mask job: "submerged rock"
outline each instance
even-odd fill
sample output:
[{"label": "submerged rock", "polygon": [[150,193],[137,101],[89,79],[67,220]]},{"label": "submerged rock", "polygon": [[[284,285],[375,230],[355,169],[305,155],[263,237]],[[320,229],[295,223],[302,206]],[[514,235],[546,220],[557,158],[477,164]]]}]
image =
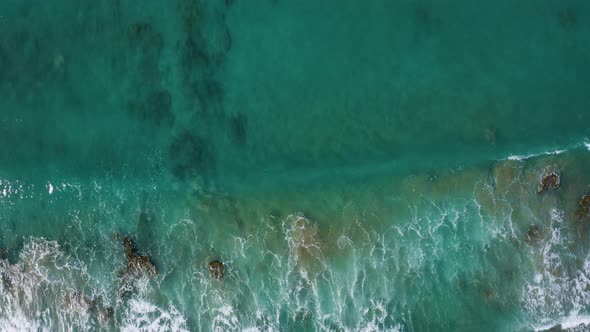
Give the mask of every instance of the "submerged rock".
[{"label": "submerged rock", "polygon": [[544,236],[542,229],[538,226],[533,224],[529,228],[525,236],[525,241],[530,244],[534,244],[540,242]]},{"label": "submerged rock", "polygon": [[217,280],[221,280],[223,278],[223,274],[224,264],[221,262],[216,260],[209,263],[209,268],[211,275],[212,278]]},{"label": "submerged rock", "polygon": [[579,202],[581,209],[582,213],[586,214],[590,214],[590,195],[583,195]]},{"label": "submerged rock", "polygon": [[114,308],[107,306],[106,307],[101,303],[102,301],[93,299],[79,292],[72,292],[64,295],[64,303],[65,307],[69,310],[81,311],[94,314],[98,319],[102,323],[106,322],[112,318],[114,314]]},{"label": "submerged rock", "polygon": [[483,134],[485,141],[492,145],[495,145],[497,140],[497,128],[493,127],[488,127],[484,129]]},{"label": "submerged rock", "polygon": [[551,188],[556,189],[559,187],[560,183],[560,178],[558,174],[554,172],[553,172],[546,175],[542,178],[538,189],[538,193],[542,193],[546,191]]},{"label": "submerged rock", "polygon": [[497,297],[497,293],[494,289],[490,288],[486,288],[483,293],[484,293],[485,297],[485,298],[489,300]]},{"label": "submerged rock", "polygon": [[64,304],[69,308],[80,308],[86,310],[86,311],[95,310],[97,306],[96,301],[85,295],[81,293],[77,292],[72,292],[65,295],[64,300]]},{"label": "submerged rock", "polygon": [[156,268],[147,256],[138,255],[135,246],[133,242],[129,237],[125,237],[123,241],[124,249],[128,261],[127,263],[126,274],[134,277],[138,277],[146,273],[149,276],[153,276],[157,274],[157,270]]},{"label": "submerged rock", "polygon": [[125,237],[123,241],[124,251],[127,258],[128,259],[134,255],[134,250],[135,252],[133,241],[127,237]]},{"label": "submerged rock", "polygon": [[134,256],[129,260],[127,269],[130,274],[135,275],[139,275],[143,273],[147,273],[148,275],[152,276],[157,274],[157,270],[153,264],[147,256]]}]

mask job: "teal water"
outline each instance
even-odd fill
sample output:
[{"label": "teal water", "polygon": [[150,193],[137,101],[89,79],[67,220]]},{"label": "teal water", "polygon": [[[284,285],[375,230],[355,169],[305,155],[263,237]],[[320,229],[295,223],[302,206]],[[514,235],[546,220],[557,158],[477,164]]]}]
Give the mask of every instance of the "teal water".
[{"label": "teal water", "polygon": [[[531,331],[559,327],[580,332],[590,327],[590,219],[578,202],[590,192],[590,62],[590,4],[583,1],[556,2],[390,1],[207,1],[133,2],[116,0],[100,2],[5,0],[0,6],[0,330],[257,331]],[[139,255],[146,255],[158,270],[156,275],[128,273],[123,237],[133,238]],[[560,187],[538,194],[541,178],[554,171],[560,175]],[[223,260],[225,277],[217,281],[210,276],[208,262]]]}]

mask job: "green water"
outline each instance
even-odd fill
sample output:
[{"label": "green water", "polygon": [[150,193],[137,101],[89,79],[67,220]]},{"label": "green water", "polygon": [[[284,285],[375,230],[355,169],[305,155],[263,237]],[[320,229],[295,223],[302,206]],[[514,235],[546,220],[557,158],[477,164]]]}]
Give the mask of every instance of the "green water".
[{"label": "green water", "polygon": [[[388,1],[187,0],[135,2],[116,0],[97,2],[6,0],[0,4],[0,324],[0,330],[257,331],[534,331],[556,326],[580,332],[590,323],[590,219],[578,203],[590,191],[590,92],[590,4],[583,1],[558,2]],[[129,276],[123,238],[132,237],[139,255],[147,255],[159,273]],[[553,171],[560,175],[560,187],[538,194],[540,179]],[[211,279],[208,262],[224,261],[224,279]]]}]

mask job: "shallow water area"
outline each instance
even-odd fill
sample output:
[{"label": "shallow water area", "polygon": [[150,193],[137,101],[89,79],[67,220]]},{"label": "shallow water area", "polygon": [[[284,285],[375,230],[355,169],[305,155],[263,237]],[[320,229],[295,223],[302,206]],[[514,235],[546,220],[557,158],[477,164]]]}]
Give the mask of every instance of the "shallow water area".
[{"label": "shallow water area", "polygon": [[[583,197],[590,194],[588,62],[590,30],[590,7],[583,1],[550,4],[531,1],[486,4],[457,1],[444,5],[429,1],[327,1],[208,1],[186,0],[140,5],[124,1],[39,4],[13,0],[0,3],[0,295],[0,330],[253,331],[473,331],[543,331],[559,325],[565,330],[585,330],[590,312],[590,209]],[[209,270],[211,261],[223,262],[222,276]]]}]

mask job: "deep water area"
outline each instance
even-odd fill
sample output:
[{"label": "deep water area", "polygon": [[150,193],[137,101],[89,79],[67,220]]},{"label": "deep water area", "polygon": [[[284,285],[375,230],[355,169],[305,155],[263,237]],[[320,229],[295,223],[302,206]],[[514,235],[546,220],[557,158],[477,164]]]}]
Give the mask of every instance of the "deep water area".
[{"label": "deep water area", "polygon": [[0,331],[546,331],[590,331],[590,2],[426,0],[298,0],[49,1],[5,0],[0,2]]}]

